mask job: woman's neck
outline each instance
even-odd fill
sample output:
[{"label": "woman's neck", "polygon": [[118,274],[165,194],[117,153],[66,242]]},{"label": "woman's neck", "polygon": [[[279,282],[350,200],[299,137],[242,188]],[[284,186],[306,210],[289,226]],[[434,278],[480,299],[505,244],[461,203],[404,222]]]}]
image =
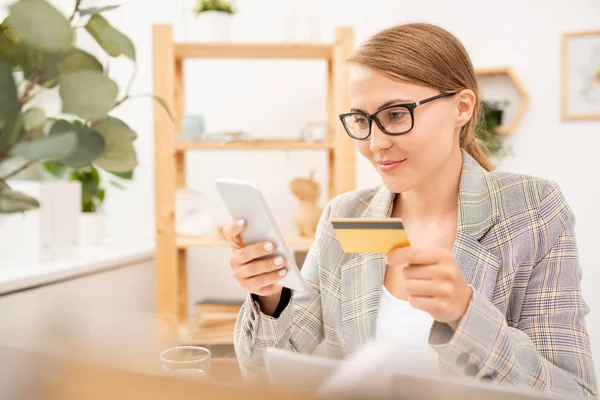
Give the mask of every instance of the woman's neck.
[{"label": "woman's neck", "polygon": [[455,215],[458,205],[458,195],[461,171],[462,167],[462,154],[459,148],[451,154],[447,164],[420,186],[396,196],[393,207],[393,216],[401,218],[406,221],[415,220],[419,221],[437,219],[451,215]]}]

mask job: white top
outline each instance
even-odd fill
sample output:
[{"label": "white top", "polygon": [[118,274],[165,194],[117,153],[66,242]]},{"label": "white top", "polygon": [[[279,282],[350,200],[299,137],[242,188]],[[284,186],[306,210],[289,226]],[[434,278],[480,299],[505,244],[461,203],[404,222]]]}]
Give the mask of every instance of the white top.
[{"label": "white top", "polygon": [[413,374],[439,375],[438,354],[428,344],[429,333],[434,320],[428,313],[411,306],[409,302],[394,297],[383,285],[376,328],[376,341],[394,348],[394,365],[396,369]]}]

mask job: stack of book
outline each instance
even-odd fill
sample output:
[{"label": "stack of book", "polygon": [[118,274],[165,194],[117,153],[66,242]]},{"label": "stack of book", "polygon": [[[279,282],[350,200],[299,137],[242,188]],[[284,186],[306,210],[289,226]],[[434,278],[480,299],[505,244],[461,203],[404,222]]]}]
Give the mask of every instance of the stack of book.
[{"label": "stack of book", "polygon": [[237,300],[207,299],[196,304],[196,312],[190,322],[190,333],[193,341],[200,345],[214,345],[233,344],[233,334],[236,321],[242,302]]}]

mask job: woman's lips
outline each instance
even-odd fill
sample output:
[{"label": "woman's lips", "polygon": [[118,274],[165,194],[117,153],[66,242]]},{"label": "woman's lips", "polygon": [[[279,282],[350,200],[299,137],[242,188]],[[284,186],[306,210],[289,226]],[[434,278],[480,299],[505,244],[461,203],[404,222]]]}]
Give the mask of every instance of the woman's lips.
[{"label": "woman's lips", "polygon": [[377,163],[379,167],[382,172],[388,172],[392,170],[405,161],[407,160],[405,159],[401,159],[403,160],[395,161],[378,161]]}]

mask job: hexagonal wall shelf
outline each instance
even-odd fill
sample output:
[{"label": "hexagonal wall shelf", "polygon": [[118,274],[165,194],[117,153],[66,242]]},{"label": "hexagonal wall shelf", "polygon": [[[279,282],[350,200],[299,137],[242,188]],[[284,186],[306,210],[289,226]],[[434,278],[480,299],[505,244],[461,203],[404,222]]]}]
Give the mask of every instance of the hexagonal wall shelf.
[{"label": "hexagonal wall shelf", "polygon": [[487,101],[497,101],[501,102],[508,101],[508,104],[503,113],[503,121],[496,131],[503,135],[508,135],[512,133],[527,108],[529,101],[529,95],[522,83],[514,71],[509,67],[497,67],[495,68],[481,68],[475,70],[481,98]]}]

